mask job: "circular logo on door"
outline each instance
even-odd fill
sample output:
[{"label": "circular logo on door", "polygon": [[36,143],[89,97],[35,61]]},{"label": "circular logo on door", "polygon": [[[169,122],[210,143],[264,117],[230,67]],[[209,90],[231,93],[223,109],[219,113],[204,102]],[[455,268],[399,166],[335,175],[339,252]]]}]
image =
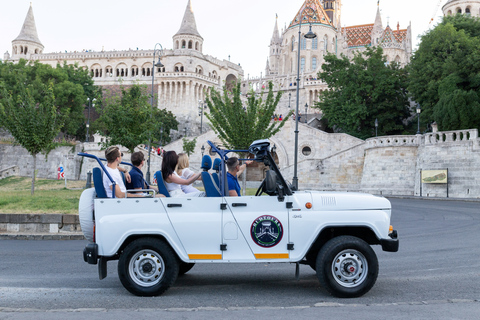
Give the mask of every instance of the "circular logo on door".
[{"label": "circular logo on door", "polygon": [[251,229],[251,235],[254,242],[259,246],[267,248],[272,247],[278,244],[281,240],[283,236],[283,227],[280,221],[276,218],[272,216],[268,215],[258,217],[252,224]]}]

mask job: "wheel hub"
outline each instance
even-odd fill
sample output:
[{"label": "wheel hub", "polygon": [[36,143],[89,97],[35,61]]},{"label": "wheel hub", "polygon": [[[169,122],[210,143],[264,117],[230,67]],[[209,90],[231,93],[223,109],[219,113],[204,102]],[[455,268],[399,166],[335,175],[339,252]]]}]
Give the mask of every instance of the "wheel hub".
[{"label": "wheel hub", "polygon": [[340,252],[335,258],[332,263],[332,273],[335,280],[341,285],[345,287],[353,287],[357,286],[363,282],[366,278],[368,269],[368,264],[366,259],[362,253],[356,250],[351,249],[347,249]]},{"label": "wheel hub", "polygon": [[145,287],[149,287],[154,285],[158,283],[163,277],[165,271],[164,268],[164,262],[162,258],[156,251],[150,250],[143,250],[136,253],[131,259],[129,265],[129,271],[130,275],[134,282],[141,286]]}]

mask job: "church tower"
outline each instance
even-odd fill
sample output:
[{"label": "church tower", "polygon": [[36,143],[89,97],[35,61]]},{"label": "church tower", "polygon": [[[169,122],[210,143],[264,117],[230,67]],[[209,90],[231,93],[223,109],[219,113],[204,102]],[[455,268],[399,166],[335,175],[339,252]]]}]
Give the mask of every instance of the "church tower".
[{"label": "church tower", "polygon": [[30,5],[29,9],[22,28],[20,33],[16,39],[12,41],[12,59],[18,59],[22,58],[26,59],[30,59],[30,56],[34,54],[42,54],[44,47],[38,37],[32,6]]},{"label": "church tower", "polygon": [[326,12],[329,19],[333,25],[337,27],[339,25],[341,13],[341,0],[323,0],[323,5],[325,12]]},{"label": "church tower", "polygon": [[203,48],[203,39],[199,33],[197,29],[194,15],[193,10],[191,4],[191,0],[189,0],[183,17],[181,26],[179,30],[173,37],[173,49],[183,49],[194,50],[202,52]]},{"label": "church tower", "polygon": [[380,12],[379,6],[377,6],[377,11],[375,21],[373,28],[371,32],[371,42],[372,46],[374,46],[378,45],[383,35],[384,31],[383,25]]},{"label": "church tower", "polygon": [[281,48],[282,44],[282,39],[279,33],[278,26],[278,16],[275,23],[275,24],[273,33],[269,47],[270,47],[270,52],[269,59],[267,62],[266,71],[266,75],[274,75],[279,73]]}]

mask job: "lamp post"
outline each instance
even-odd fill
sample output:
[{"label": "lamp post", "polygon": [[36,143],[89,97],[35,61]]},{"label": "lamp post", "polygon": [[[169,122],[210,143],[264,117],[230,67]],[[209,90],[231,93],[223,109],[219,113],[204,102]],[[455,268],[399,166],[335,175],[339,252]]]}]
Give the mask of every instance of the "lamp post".
[{"label": "lamp post", "polygon": [[185,126],[184,131],[185,131],[185,135],[183,136],[187,137],[187,129],[188,131],[187,126]]},{"label": "lamp post", "polygon": [[90,109],[92,105],[93,107],[95,106],[94,102],[96,101],[95,97],[92,101],[90,98],[87,98],[88,102],[88,112],[86,128],[86,142],[89,142],[89,135],[90,117]]},{"label": "lamp post", "polygon": [[417,134],[421,134],[420,129],[420,117],[421,109],[420,104],[417,104],[417,106],[416,110],[418,123],[417,126]]},{"label": "lamp post", "polygon": [[201,149],[202,159],[205,151],[205,149],[204,145],[202,145]]},{"label": "lamp post", "polygon": [[375,134],[377,138],[377,132],[378,124],[378,120],[376,117],[375,122]]},{"label": "lamp post", "polygon": [[[298,125],[299,103],[299,96],[300,74],[300,52],[301,46],[300,48],[302,18],[303,12],[308,9],[314,11],[311,7],[306,7],[300,12],[299,23],[298,40],[297,63],[297,68],[296,91],[296,110],[295,115],[296,113],[295,122],[295,140],[294,163],[294,175],[292,181],[292,186],[294,190],[298,190],[298,179],[297,175],[298,155]],[[309,32],[303,36],[307,39],[312,39],[317,36],[312,32],[311,27],[311,22]],[[312,18],[314,16],[307,15]]]},{"label": "lamp post", "polygon": [[306,102],[305,107],[305,124],[307,124],[307,117],[308,105]]},{"label": "lamp post", "polygon": [[[152,70],[152,83],[151,104],[151,109],[150,118],[152,118],[152,116],[154,105],[154,85],[155,71],[155,67],[161,67],[165,66],[161,63],[160,59],[163,54],[163,48],[161,44],[157,43],[156,43],[154,47],[153,55]],[[150,184],[150,168],[151,146],[151,131],[149,130],[148,152],[147,168],[146,179],[147,183]],[[158,52],[158,61],[159,62],[155,63],[155,57]],[[157,49],[157,47],[158,46],[161,48]]]},{"label": "lamp post", "polygon": [[199,115],[201,118],[201,134],[203,134],[203,115],[204,109],[205,105],[204,107],[204,102],[201,100],[199,100],[199,108],[198,106]]},{"label": "lamp post", "polygon": [[289,102],[288,106],[289,110],[291,107],[290,101],[291,97],[291,92],[289,92]]}]

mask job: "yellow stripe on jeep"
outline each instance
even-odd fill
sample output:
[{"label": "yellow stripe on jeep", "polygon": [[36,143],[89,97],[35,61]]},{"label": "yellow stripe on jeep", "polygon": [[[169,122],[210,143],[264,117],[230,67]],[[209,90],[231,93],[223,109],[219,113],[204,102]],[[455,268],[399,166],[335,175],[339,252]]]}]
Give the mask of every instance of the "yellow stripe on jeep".
[{"label": "yellow stripe on jeep", "polygon": [[289,258],[289,254],[287,253],[272,253],[268,254],[255,254],[255,258],[258,259],[287,259]]},{"label": "yellow stripe on jeep", "polygon": [[189,254],[189,259],[192,260],[221,260],[222,258],[222,254]]}]

